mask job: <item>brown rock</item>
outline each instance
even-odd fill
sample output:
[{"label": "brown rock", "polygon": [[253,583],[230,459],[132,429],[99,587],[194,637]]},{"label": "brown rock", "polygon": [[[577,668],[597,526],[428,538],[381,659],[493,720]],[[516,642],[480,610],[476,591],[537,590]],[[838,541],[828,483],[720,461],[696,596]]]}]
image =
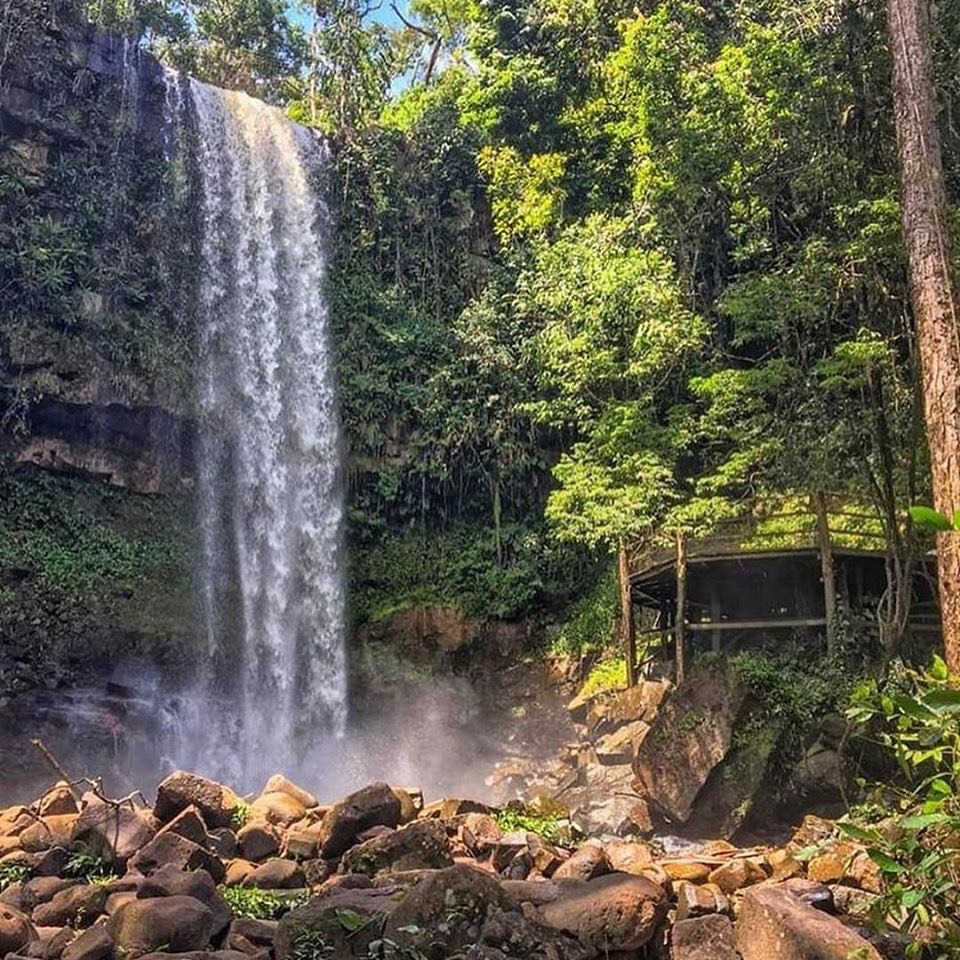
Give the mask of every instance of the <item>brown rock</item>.
[{"label": "brown rock", "polygon": [[55,894],[50,901],[35,908],[33,918],[36,923],[45,926],[71,926],[79,928],[89,926],[104,910],[107,897],[107,889],[102,885],[89,884],[68,887]]},{"label": "brown rock", "polygon": [[111,916],[118,911],[121,906],[128,902],[137,898],[136,891],[119,891],[117,892],[109,893],[105,904],[104,911],[107,916]]},{"label": "brown rock", "polygon": [[487,814],[475,813],[467,813],[462,819],[459,830],[462,841],[470,852],[476,855],[484,855],[493,849],[504,833],[494,819]]},{"label": "brown rock", "polygon": [[856,850],[848,859],[845,872],[842,879],[845,884],[856,886],[869,893],[876,894],[882,893],[884,888],[882,875],[878,866],[864,850]]},{"label": "brown rock", "polygon": [[640,875],[653,864],[653,857],[649,847],[645,844],[639,842],[623,841],[612,841],[605,844],[605,851],[612,870],[618,872]]},{"label": "brown rock", "polygon": [[347,930],[339,917],[346,911],[364,921],[378,921],[394,908],[394,892],[389,890],[361,889],[335,889],[314,898],[308,903],[285,914],[278,925],[274,946],[276,960],[288,960],[293,956],[296,942],[307,935],[314,942],[321,942],[326,946],[330,960],[347,960],[354,957],[365,957],[370,941],[380,936],[378,922],[367,922],[357,930]]},{"label": "brown rock", "polygon": [[685,920],[717,913],[725,912],[727,904],[725,895],[712,885],[698,885],[681,879],[675,886],[675,891],[677,906],[677,920]]},{"label": "brown rock", "polygon": [[754,860],[743,858],[738,858],[718,867],[709,874],[709,881],[717,885],[727,896],[736,891],[768,879],[766,873]]},{"label": "brown rock", "polygon": [[570,933],[584,945],[595,951],[639,950],[651,939],[667,912],[668,903],[663,889],[643,878],[620,874],[609,874],[582,884],[570,884],[557,900],[539,907],[537,911],[539,918],[550,927]]},{"label": "brown rock", "polygon": [[256,868],[258,864],[242,859],[234,859],[227,864],[225,874],[225,881],[226,886],[240,886],[243,882]]},{"label": "brown rock", "polygon": [[280,851],[280,840],[279,835],[275,828],[265,822],[248,822],[239,831],[237,835],[237,841],[242,858],[253,861],[262,861],[274,856]]},{"label": "brown rock", "polygon": [[880,953],[864,939],[837,919],[805,903],[782,885],[764,885],[750,889],[744,894],[735,928],[737,946],[744,960],[848,960],[852,955],[861,960],[881,960]]},{"label": "brown rock", "polygon": [[139,899],[148,899],[158,897],[189,896],[204,904],[211,910],[212,918],[211,936],[216,936],[229,925],[233,913],[227,902],[218,891],[212,877],[204,870],[183,871],[172,865],[167,865],[160,868],[142,881],[136,895]]},{"label": "brown rock", "polygon": [[553,880],[572,880],[587,881],[610,872],[611,867],[604,848],[603,844],[595,840],[589,840],[583,844],[562,864],[555,870],[553,876]]},{"label": "brown rock", "polygon": [[147,813],[130,809],[126,806],[118,808],[96,799],[82,810],[75,827],[75,836],[92,855],[113,859],[121,867],[155,836],[156,827],[152,817]]},{"label": "brown rock", "polygon": [[836,852],[830,851],[815,857],[807,863],[807,877],[812,880],[823,883],[833,883],[842,880],[845,874],[845,865],[844,858]]},{"label": "brown rock", "polygon": [[61,954],[63,960],[107,960],[114,956],[114,947],[108,931],[105,925],[95,925],[84,931],[66,945]]},{"label": "brown rock", "polygon": [[8,905],[0,905],[0,956],[9,953],[17,953],[36,937],[36,932],[29,918],[23,913]]},{"label": "brown rock", "polygon": [[695,799],[713,770],[725,757],[730,747],[736,722],[746,701],[747,688],[726,661],[712,661],[696,665],[683,684],[661,705],[650,731],[641,743],[633,764],[641,793],[673,821],[684,823],[689,819]]},{"label": "brown rock", "polygon": [[650,729],[649,724],[643,720],[637,720],[626,724],[602,736],[596,741],[595,748],[599,762],[605,764],[624,764],[631,763],[637,750]]},{"label": "brown rock", "polygon": [[400,804],[400,816],[399,823],[404,824],[410,822],[416,819],[423,807],[423,801],[422,794],[419,795],[420,799],[419,806],[412,792],[406,788],[393,787],[392,789]]},{"label": "brown rock", "polygon": [[136,958],[162,948],[171,953],[200,950],[209,943],[213,920],[211,909],[190,896],[172,896],[136,900],[126,905],[109,919],[108,928],[114,943],[125,958]]},{"label": "brown rock", "polygon": [[302,869],[295,861],[274,858],[257,867],[243,879],[242,885],[246,887],[254,887],[264,889],[291,889],[305,886],[305,877]]},{"label": "brown rock", "polygon": [[552,881],[538,880],[505,880],[500,884],[503,891],[513,900],[520,904],[529,903],[537,906],[552,902],[560,897],[563,889],[562,885]]},{"label": "brown rock", "polygon": [[236,857],[239,849],[236,835],[231,828],[217,828],[208,832],[207,841],[210,850],[223,860]]},{"label": "brown rock", "polygon": [[161,833],[140,850],[130,861],[130,866],[146,876],[163,867],[170,865],[185,871],[201,869],[206,870],[217,883],[222,882],[225,872],[222,862],[216,856],[197,844],[183,837],[173,833]]},{"label": "brown rock", "polygon": [[62,815],[52,815],[39,819],[21,833],[19,838],[21,849],[30,852],[43,852],[54,846],[68,847],[72,841],[75,827],[78,820],[78,814],[64,814]]},{"label": "brown rock", "polygon": [[314,808],[318,806],[315,796],[280,774],[276,774],[269,778],[260,795],[275,793],[284,793],[290,796],[306,809]]},{"label": "brown rock", "polygon": [[240,918],[236,918],[231,924],[227,937],[227,945],[234,949],[239,949],[231,946],[235,938],[240,938],[256,947],[269,949],[273,946],[279,925],[279,921]]},{"label": "brown rock", "polygon": [[711,871],[709,866],[694,860],[666,860],[659,863],[670,879],[675,881],[684,880],[693,883],[704,883],[708,881]]},{"label": "brown rock", "polygon": [[80,812],[70,787],[66,781],[60,781],[39,799],[38,812],[40,817],[75,814]]},{"label": "brown rock", "polygon": [[421,820],[412,823],[388,834],[372,839],[353,847],[344,854],[341,863],[341,870],[350,873],[364,873],[372,876],[383,871],[395,872],[408,870],[440,868],[453,866],[446,831],[442,823],[432,820]]},{"label": "brown rock", "polygon": [[43,956],[44,960],[57,960],[63,953],[66,947],[77,935],[75,931],[69,927],[63,927],[56,933],[47,939],[44,943],[44,949]]},{"label": "brown rock", "polygon": [[302,819],[306,812],[306,807],[297,799],[288,793],[278,791],[260,796],[250,805],[250,816],[252,820],[262,820],[278,826],[285,827]]},{"label": "brown rock", "polygon": [[425,806],[420,813],[420,817],[446,820],[450,820],[473,813],[486,814],[490,815],[493,811],[491,807],[478,801],[460,798],[452,798],[448,797],[433,802]]},{"label": "brown rock", "polygon": [[211,828],[230,827],[241,802],[231,789],[208,779],[183,771],[175,771],[158,785],[155,813],[158,819],[165,824],[183,810],[192,805],[198,808],[207,826]]},{"label": "brown rock", "polygon": [[324,818],[322,824],[320,850],[324,859],[339,857],[352,845],[359,833],[372,826],[380,824],[393,827],[398,825],[400,817],[400,802],[386,783],[374,783],[352,794],[333,806]]},{"label": "brown rock", "polygon": [[38,904],[47,902],[56,894],[68,887],[77,885],[78,881],[73,881],[55,877],[35,877],[26,882],[23,886],[25,894],[30,904],[31,909]]},{"label": "brown rock", "polygon": [[626,837],[648,836],[653,833],[653,825],[647,802],[639,797],[620,794],[612,797],[602,803],[591,804],[585,812],[581,813],[579,818],[588,833]]},{"label": "brown rock", "polygon": [[283,855],[301,860],[310,860],[316,857],[318,849],[318,829],[301,829],[291,828],[286,832],[283,842]]},{"label": "brown rock", "polygon": [[162,834],[167,832],[175,834],[204,847],[208,845],[208,835],[206,826],[198,808],[192,805],[180,812],[158,832]]},{"label": "brown rock", "polygon": [[714,914],[691,919],[680,920],[673,926],[670,937],[670,960],[740,960],[736,947],[734,930],[729,918]]}]

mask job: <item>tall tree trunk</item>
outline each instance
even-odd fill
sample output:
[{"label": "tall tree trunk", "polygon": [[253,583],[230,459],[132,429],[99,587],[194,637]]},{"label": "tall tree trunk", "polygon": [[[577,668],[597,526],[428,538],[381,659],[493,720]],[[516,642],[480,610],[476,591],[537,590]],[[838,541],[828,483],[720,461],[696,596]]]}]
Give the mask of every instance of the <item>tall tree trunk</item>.
[{"label": "tall tree trunk", "polygon": [[[946,213],[947,207],[932,65],[932,40],[929,0],[888,0],[888,32],[893,64],[893,90],[899,161],[903,237],[908,259],[912,301],[922,373],[924,411],[931,457],[934,507],[949,517],[960,508],[960,335],[955,287],[951,274]],[[938,538],[938,576],[946,660],[952,671],[960,673],[960,535],[942,533]]]}]

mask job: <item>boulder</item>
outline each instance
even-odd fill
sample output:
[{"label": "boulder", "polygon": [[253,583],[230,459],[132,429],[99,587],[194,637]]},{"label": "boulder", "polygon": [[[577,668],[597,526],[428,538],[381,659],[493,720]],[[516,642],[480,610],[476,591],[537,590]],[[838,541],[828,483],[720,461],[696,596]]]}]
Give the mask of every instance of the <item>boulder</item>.
[{"label": "boulder", "polygon": [[650,848],[643,843],[618,840],[605,844],[605,852],[612,871],[626,873],[634,875],[641,875],[653,865],[653,857]]},{"label": "boulder", "polygon": [[645,720],[637,720],[626,724],[600,737],[595,744],[595,748],[598,760],[603,764],[630,764],[639,748],[650,729],[650,725]]},{"label": "boulder", "polygon": [[75,814],[79,813],[79,809],[70,786],[66,781],[59,781],[48,791],[40,799],[37,809],[40,817]]},{"label": "boulder", "polygon": [[681,920],[674,924],[670,934],[670,960],[740,960],[736,947],[734,930],[730,920],[724,916],[714,914],[697,918]]},{"label": "boulder", "polygon": [[548,926],[569,933],[596,953],[639,950],[650,941],[668,911],[668,901],[663,889],[645,878],[621,874],[609,874],[586,882],[566,885],[557,900],[537,908],[538,917]]},{"label": "boulder", "polygon": [[189,806],[196,806],[209,828],[230,827],[241,804],[240,798],[228,787],[194,774],[182,771],[176,771],[163,780],[158,787],[154,813],[161,822],[166,823]]},{"label": "boulder", "polygon": [[480,945],[488,949],[492,948],[508,957],[537,958],[556,960],[589,960],[590,952],[571,937],[559,931],[549,928],[520,912],[494,909],[483,925],[480,935]]},{"label": "boulder", "polygon": [[700,885],[681,880],[675,886],[675,894],[677,907],[676,920],[685,920],[705,916],[716,913],[725,913],[729,907],[728,901],[723,892],[712,884]]},{"label": "boulder", "polygon": [[252,820],[261,820],[282,827],[288,826],[302,819],[306,812],[306,807],[298,799],[286,792],[277,791],[264,794],[257,798],[250,806],[250,816]]},{"label": "boulder", "polygon": [[231,859],[236,857],[239,849],[237,837],[233,830],[229,828],[217,828],[208,832],[207,841],[210,850],[222,859]]},{"label": "boulder", "polygon": [[279,921],[244,918],[237,917],[231,924],[226,940],[227,946],[233,949],[242,949],[231,944],[241,940],[246,944],[250,944],[261,949],[269,949],[273,947],[279,925]]},{"label": "boulder", "polygon": [[319,829],[301,829],[294,827],[286,831],[283,840],[283,855],[301,860],[310,860],[316,857],[318,851]]},{"label": "boulder", "polygon": [[393,791],[397,798],[400,804],[400,823],[404,824],[415,820],[423,808],[423,795],[418,791],[415,792],[406,788],[392,787]]},{"label": "boulder", "polygon": [[554,871],[552,879],[557,880],[570,880],[587,881],[610,872],[611,868],[603,844],[596,840],[589,840],[583,844],[562,864]]},{"label": "boulder", "polygon": [[[275,960],[288,960],[295,955],[296,944],[303,939],[323,943],[326,949],[325,960],[349,960],[366,957],[370,942],[380,937],[378,923],[365,922],[381,919],[394,908],[394,891],[380,889],[333,889],[314,898],[308,903],[285,914],[279,923],[274,944]],[[343,916],[356,917],[363,925],[353,930],[353,924],[345,925],[342,921]]]},{"label": "boulder", "polygon": [[354,846],[345,853],[341,861],[341,871],[348,873],[364,873],[372,876],[383,871],[398,871],[449,867],[453,865],[446,830],[441,822],[431,820],[414,821],[396,831]]},{"label": "boulder", "polygon": [[137,853],[130,861],[130,866],[146,876],[165,866],[171,865],[181,870],[187,871],[201,869],[206,870],[217,883],[223,881],[225,873],[223,865],[219,858],[201,846],[177,834],[171,833],[160,833]]},{"label": "boulder", "polygon": [[578,814],[577,819],[585,833],[619,837],[640,836],[648,836],[653,833],[653,825],[647,803],[638,796],[618,794],[601,803],[594,803]]},{"label": "boulder", "polygon": [[169,863],[158,869],[144,879],[136,893],[136,898],[147,899],[158,897],[189,896],[204,904],[211,910],[212,918],[211,935],[216,936],[229,925],[232,915],[230,906],[220,893],[210,874],[204,870],[184,871]]},{"label": "boulder", "polygon": [[303,887],[306,881],[303,869],[295,861],[273,858],[258,866],[243,879],[242,883],[243,887],[251,887],[263,889],[293,889]]},{"label": "boulder", "polygon": [[503,833],[492,850],[490,861],[491,868],[496,872],[503,873],[517,857],[528,852],[527,832],[522,830]]},{"label": "boulder", "polygon": [[461,818],[458,830],[460,838],[470,852],[475,855],[482,856],[490,852],[501,839],[503,832],[493,817],[482,813],[468,813]]},{"label": "boulder", "polygon": [[209,842],[208,834],[205,823],[197,807],[192,805],[179,812],[169,823],[162,827],[159,833],[173,833],[201,846],[207,846]]},{"label": "boulder", "polygon": [[666,860],[659,864],[670,879],[674,881],[687,881],[693,883],[704,883],[708,881],[711,871],[710,866],[697,860],[684,859]]},{"label": "boulder", "polygon": [[292,797],[302,806],[307,809],[317,807],[318,803],[314,795],[294,783],[279,773],[269,778],[260,795],[275,793],[284,793]]},{"label": "boulder", "polygon": [[[64,927],[43,942],[43,960],[56,960],[61,957],[67,947],[77,936],[76,931],[69,927]],[[92,926],[91,930],[97,928]]]},{"label": "boulder", "polygon": [[352,845],[359,833],[375,825],[397,826],[400,819],[400,803],[395,794],[386,783],[374,783],[350,795],[334,805],[324,818],[320,836],[320,846],[321,856],[326,859],[339,857]]},{"label": "boulder", "polygon": [[68,887],[76,885],[80,881],[63,879],[58,877],[35,877],[24,883],[23,887],[25,895],[29,898],[31,909],[38,904],[47,902],[56,894]]},{"label": "boulder", "polygon": [[649,732],[639,747],[633,766],[641,793],[673,821],[684,823],[689,819],[695,799],[713,770],[725,757],[730,747],[736,722],[746,702],[747,688],[726,660],[711,660],[696,665],[681,686],[675,689],[661,706]]},{"label": "boulder", "polygon": [[88,927],[104,910],[108,893],[104,885],[87,884],[68,887],[61,890],[53,896],[49,902],[41,904],[34,909],[33,918],[36,923],[43,926],[61,926]]},{"label": "boulder", "polygon": [[114,946],[106,926],[101,924],[93,926],[84,931],[66,945],[61,954],[62,960],[107,960],[114,956]]},{"label": "boulder", "polygon": [[246,878],[256,869],[257,864],[247,860],[241,859],[233,859],[226,865],[224,881],[225,885],[231,887],[241,885]]},{"label": "boulder", "polygon": [[201,950],[209,943],[213,924],[213,916],[209,907],[190,896],[172,896],[133,900],[124,906],[108,920],[108,929],[115,945],[125,958],[136,958],[162,949],[166,952],[173,953]]},{"label": "boulder", "polygon": [[92,855],[110,859],[121,868],[144,846],[152,840],[156,833],[156,824],[149,813],[124,806],[119,808],[99,800],[95,800],[81,811],[74,830],[75,837]]},{"label": "boulder", "polygon": [[407,948],[422,950],[426,943],[442,943],[444,957],[478,940],[482,927],[493,910],[513,907],[511,901],[495,877],[481,870],[463,864],[429,873],[408,892],[389,916],[383,936]]},{"label": "boulder", "polygon": [[71,814],[49,815],[39,819],[21,833],[19,837],[20,847],[27,852],[43,852],[55,846],[68,847],[73,840],[74,832],[78,819],[78,814]]},{"label": "boulder", "polygon": [[242,858],[252,861],[260,861],[275,856],[280,850],[280,837],[275,828],[265,822],[248,822],[237,832],[237,842]]},{"label": "boulder", "polygon": [[835,917],[816,909],[791,892],[784,884],[756,886],[744,894],[735,928],[737,945],[743,960],[848,960],[853,956],[860,960],[881,960],[880,954],[870,943]]},{"label": "boulder", "polygon": [[741,858],[733,859],[710,872],[708,878],[709,882],[717,885],[725,894],[729,895],[741,889],[763,881],[767,879],[767,875],[764,869],[751,858]]},{"label": "boulder", "polygon": [[8,905],[4,904],[0,906],[0,956],[20,951],[30,942],[36,939],[36,931],[28,916]]}]

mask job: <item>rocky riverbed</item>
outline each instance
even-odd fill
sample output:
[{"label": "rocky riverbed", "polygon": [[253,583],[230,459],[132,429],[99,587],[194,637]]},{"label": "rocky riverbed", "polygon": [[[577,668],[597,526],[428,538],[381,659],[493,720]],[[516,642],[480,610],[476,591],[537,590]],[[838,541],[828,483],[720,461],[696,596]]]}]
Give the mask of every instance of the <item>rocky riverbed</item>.
[{"label": "rocky riverbed", "polygon": [[62,781],[33,803],[0,810],[0,954],[11,960],[128,960],[177,956],[203,960],[318,960],[374,957],[579,960],[595,957],[673,960],[872,960],[903,955],[899,939],[873,935],[865,920],[881,889],[879,875],[865,852],[841,840],[832,822],[808,816],[782,848],[738,848],[726,841],[711,842],[679,859],[638,838],[581,837],[565,819],[515,805],[500,809],[451,797],[425,805],[418,790],[374,782],[328,806],[282,776],[271,777],[259,795],[243,799],[226,786],[180,770],[160,782],[152,807],[135,797],[112,801],[94,783],[86,793]]}]

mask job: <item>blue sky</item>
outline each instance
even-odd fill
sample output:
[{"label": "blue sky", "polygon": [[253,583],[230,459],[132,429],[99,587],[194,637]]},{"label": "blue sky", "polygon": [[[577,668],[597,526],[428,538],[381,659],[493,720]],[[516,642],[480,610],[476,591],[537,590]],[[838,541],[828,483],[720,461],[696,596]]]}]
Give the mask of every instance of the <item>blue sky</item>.
[{"label": "blue sky", "polygon": [[[391,26],[398,27],[402,25],[401,22],[391,8],[391,0],[382,0],[379,9],[372,13],[371,18],[373,20]],[[408,0],[394,0],[398,9],[406,15],[408,11]],[[293,15],[295,19],[299,19],[306,20],[306,16],[293,11]]]}]

